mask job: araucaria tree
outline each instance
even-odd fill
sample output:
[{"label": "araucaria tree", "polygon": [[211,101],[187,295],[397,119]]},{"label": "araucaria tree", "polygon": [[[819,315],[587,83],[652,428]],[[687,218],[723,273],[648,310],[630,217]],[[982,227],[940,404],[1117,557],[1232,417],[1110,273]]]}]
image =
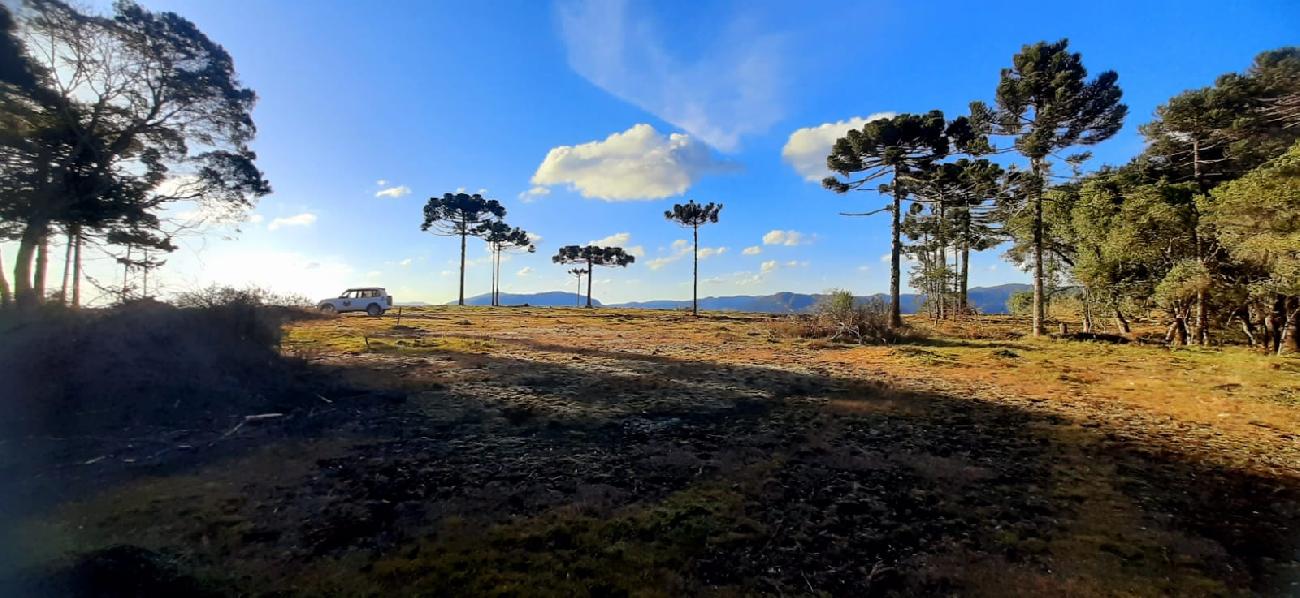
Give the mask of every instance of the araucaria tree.
[{"label": "araucaria tree", "polygon": [[[872,181],[884,179],[888,182],[877,187],[879,192],[891,196],[893,205],[877,210],[853,215],[868,215],[886,211],[892,213],[891,236],[890,326],[902,327],[900,299],[901,225],[903,199],[907,198],[916,175],[947,155],[950,149],[949,128],[941,111],[932,111],[923,115],[903,114],[887,119],[879,119],[866,122],[861,130],[851,130],[836,142],[827,160],[828,168],[839,175],[825,178],[822,186],[839,193],[863,189]],[[954,122],[950,132],[965,131],[966,122]],[[963,143],[968,139],[962,134]]]},{"label": "araucaria tree", "polygon": [[527,232],[520,228],[510,226],[502,220],[493,220],[480,225],[479,232],[486,243],[493,257],[491,303],[494,307],[500,305],[499,293],[501,254],[511,251],[526,251],[530,253],[534,252],[536,248]]},{"label": "araucaria tree", "polygon": [[[1111,138],[1121,127],[1128,108],[1120,102],[1122,93],[1117,84],[1118,75],[1113,71],[1106,71],[1089,81],[1080,54],[1068,52],[1068,39],[1052,43],[1041,42],[1025,46],[1013,58],[1011,68],[1003,69],[996,93],[996,106],[992,110],[979,101],[972,104],[972,121],[986,133],[1014,137],[1014,148],[1029,161],[1029,180],[1024,199],[1034,216],[1031,228],[1033,252],[1033,334],[1045,334],[1044,309],[1044,276],[1043,209],[1044,193],[1052,168],[1047,159],[1074,146],[1089,146]],[[1060,157],[1068,161],[1077,156]]]},{"label": "araucaria tree", "polygon": [[710,223],[718,223],[719,215],[723,205],[711,203],[701,205],[692,200],[685,204],[675,204],[672,209],[664,212],[665,218],[692,230],[693,269],[692,314],[698,316],[698,230],[700,225]]},{"label": "araucaria tree", "polygon": [[592,281],[594,277],[594,266],[625,267],[635,261],[635,256],[629,254],[619,247],[612,247],[568,245],[560,248],[556,255],[551,258],[553,262],[559,264],[585,264],[588,281],[586,307],[592,307]]},{"label": "araucaria tree", "polygon": [[581,307],[581,287],[582,277],[586,274],[588,274],[588,270],[584,268],[573,268],[568,271],[569,274],[574,275],[577,280],[577,290],[576,297],[577,305]]},{"label": "araucaria tree", "polygon": [[0,60],[6,68],[0,83],[0,162],[0,220],[18,241],[13,283],[17,302],[28,304],[42,300],[49,235],[61,229],[79,249],[81,239],[128,240],[141,249],[171,250],[169,236],[161,231],[163,210],[175,201],[198,201],[207,212],[241,212],[270,190],[249,146],[256,130],[251,117],[256,95],[238,81],[231,56],[190,22],[173,13],[153,13],[127,0],[115,4],[113,16],[89,16],[58,0],[30,0],[15,20],[4,8]]},{"label": "araucaria tree", "polygon": [[460,270],[458,304],[464,306],[464,285],[466,250],[466,241],[469,236],[484,238],[489,232],[482,227],[488,222],[503,219],[507,211],[498,201],[484,198],[480,194],[446,193],[441,197],[430,198],[424,207],[424,216],[420,230],[443,236],[460,236]]}]

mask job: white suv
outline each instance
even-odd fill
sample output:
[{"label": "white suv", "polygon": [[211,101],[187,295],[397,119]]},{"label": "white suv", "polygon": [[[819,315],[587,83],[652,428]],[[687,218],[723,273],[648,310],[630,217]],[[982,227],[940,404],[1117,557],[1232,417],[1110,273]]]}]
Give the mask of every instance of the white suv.
[{"label": "white suv", "polygon": [[384,288],[369,287],[348,289],[337,298],[321,300],[318,304],[318,309],[325,313],[341,313],[359,311],[364,311],[371,316],[380,316],[393,305],[392,297],[387,294]]}]

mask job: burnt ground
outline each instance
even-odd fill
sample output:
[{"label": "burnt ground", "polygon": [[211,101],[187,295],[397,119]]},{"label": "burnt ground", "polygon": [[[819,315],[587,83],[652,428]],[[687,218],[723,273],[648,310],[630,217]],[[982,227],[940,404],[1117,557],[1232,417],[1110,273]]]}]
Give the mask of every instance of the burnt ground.
[{"label": "burnt ground", "polygon": [[[36,595],[1009,595],[1295,595],[1300,589],[1300,445],[1279,420],[1247,439],[1235,428],[1209,428],[1130,405],[1089,401],[1086,385],[1056,403],[996,386],[966,384],[947,375],[938,344],[890,349],[911,365],[898,369],[860,349],[819,346],[772,336],[760,318],[718,316],[697,321],[671,314],[565,310],[429,310],[396,320],[347,317],[291,324],[284,351],[295,365],[294,401],[277,403],[279,417],[243,421],[243,411],[202,427],[159,424],[128,434],[8,440],[10,456],[42,454],[39,467],[13,466],[12,550],[5,589]],[[981,350],[1026,353],[1042,350],[1032,343],[994,343]],[[846,367],[849,356],[875,365]],[[1010,367],[990,357],[986,368]]]}]

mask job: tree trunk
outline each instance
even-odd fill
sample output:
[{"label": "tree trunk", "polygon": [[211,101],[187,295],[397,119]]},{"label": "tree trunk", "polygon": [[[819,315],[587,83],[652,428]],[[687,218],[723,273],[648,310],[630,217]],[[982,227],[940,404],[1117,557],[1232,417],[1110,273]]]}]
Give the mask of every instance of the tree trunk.
[{"label": "tree trunk", "polygon": [[126,255],[123,261],[123,269],[122,284],[120,294],[120,303],[126,303],[128,296],[128,280],[132,248],[129,244],[126,248]]},{"label": "tree trunk", "polygon": [[[1195,299],[1195,315],[1193,331],[1194,343],[1202,345],[1208,345],[1208,332],[1209,324],[1207,306],[1207,294],[1205,290],[1198,290]],[[1193,137],[1193,175],[1200,194],[1205,196],[1209,190],[1201,169],[1200,142],[1199,138]],[[1192,202],[1192,210],[1196,217],[1196,221],[1192,223],[1192,235],[1197,259],[1205,266],[1207,261],[1204,252],[1203,245],[1199,232],[1199,214],[1196,210],[1196,203]]]},{"label": "tree trunk", "polygon": [[73,234],[70,228],[66,235],[65,257],[62,270],[62,278],[59,297],[61,305],[68,305],[68,297],[70,274],[70,270],[73,248]]},{"label": "tree trunk", "polygon": [[970,312],[969,306],[968,291],[969,259],[970,249],[968,241],[964,241],[962,246],[960,278],[959,283],[959,305],[960,313],[964,315]]},{"label": "tree trunk", "polygon": [[1292,353],[1300,353],[1300,296],[1293,296],[1288,299],[1287,303],[1289,304],[1287,320],[1283,346],[1285,351]]},{"label": "tree trunk", "polygon": [[586,308],[592,308],[592,287],[594,276],[593,277],[594,271],[592,260],[588,260],[588,271],[587,275],[588,279],[588,289],[586,301]]},{"label": "tree trunk", "polygon": [[1184,346],[1188,344],[1188,329],[1186,321],[1186,315],[1182,313],[1176,315],[1174,321],[1171,325],[1172,340],[1175,346]]},{"label": "tree trunk", "polygon": [[1043,262],[1044,250],[1043,246],[1042,173],[1042,164],[1038,158],[1031,161],[1033,175],[1035,178],[1032,202],[1034,210],[1033,231],[1033,246],[1034,256],[1033,279],[1032,332],[1034,336],[1041,336],[1045,334],[1045,322],[1044,271]]},{"label": "tree trunk", "polygon": [[10,288],[7,279],[4,273],[2,253],[0,255],[0,307],[6,307],[13,301]]},{"label": "tree trunk", "polygon": [[1280,354],[1282,351],[1282,340],[1284,331],[1285,313],[1285,297],[1280,294],[1276,296],[1269,313],[1265,319],[1265,324],[1266,336],[1268,345],[1267,349],[1274,353]]},{"label": "tree trunk", "polygon": [[48,232],[41,237],[38,245],[35,260],[35,270],[33,274],[33,289],[38,302],[44,303],[46,295],[46,285],[49,257],[49,247]]},{"label": "tree trunk", "polygon": [[1091,296],[1086,286],[1082,290],[1083,308],[1083,327],[1082,331],[1085,333],[1089,333],[1093,332],[1093,325]]},{"label": "tree trunk", "polygon": [[1131,335],[1131,329],[1129,323],[1123,314],[1121,310],[1117,304],[1114,308],[1114,316],[1117,327],[1122,335]]},{"label": "tree trunk", "polygon": [[465,274],[466,252],[466,234],[461,233],[460,260],[459,287],[458,301],[458,305],[464,306],[464,286]]},{"label": "tree trunk", "polygon": [[500,248],[498,248],[494,251],[493,260],[492,285],[492,300],[491,302],[493,306],[499,306],[499,287],[500,265]]},{"label": "tree trunk", "polygon": [[893,195],[891,233],[892,240],[891,244],[890,313],[890,326],[894,328],[901,328],[903,324],[901,316],[900,294],[901,240],[900,236],[901,218],[901,199],[905,192],[901,189],[898,179],[899,170],[895,169],[895,174]]},{"label": "tree trunk", "polygon": [[576,275],[577,279],[577,291],[575,295],[576,299],[575,305],[581,308],[582,302],[582,292],[581,294],[582,286],[581,284],[582,274]]},{"label": "tree trunk", "polygon": [[698,223],[693,228],[693,284],[692,315],[698,317]]},{"label": "tree trunk", "polygon": [[39,297],[33,288],[32,267],[37,245],[44,234],[44,224],[29,223],[24,229],[21,237],[14,268],[14,298],[19,307],[33,306],[39,302]]},{"label": "tree trunk", "polygon": [[1253,322],[1250,321],[1249,317],[1242,317],[1240,321],[1243,332],[1246,335],[1248,343],[1248,347],[1254,348],[1258,341],[1257,341],[1255,328]]},{"label": "tree trunk", "polygon": [[81,257],[82,240],[79,227],[73,226],[73,235],[75,244],[73,261],[72,300],[71,304],[73,308],[79,308],[81,301],[80,289],[81,275],[81,266],[82,262]]}]

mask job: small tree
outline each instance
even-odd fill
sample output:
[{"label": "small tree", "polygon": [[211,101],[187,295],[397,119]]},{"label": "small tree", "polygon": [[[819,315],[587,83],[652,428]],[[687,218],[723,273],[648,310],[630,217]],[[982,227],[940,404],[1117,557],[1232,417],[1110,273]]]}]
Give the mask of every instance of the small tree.
[{"label": "small tree", "polygon": [[524,250],[532,254],[536,249],[527,232],[520,228],[511,226],[500,220],[494,220],[485,223],[479,227],[482,238],[486,241],[493,256],[492,289],[491,303],[494,307],[500,305],[499,296],[500,266],[502,253],[514,250]]},{"label": "small tree", "polygon": [[717,223],[719,219],[719,214],[723,206],[719,204],[710,203],[702,205],[692,200],[685,204],[675,204],[672,210],[667,210],[664,214],[666,219],[679,223],[681,226],[692,229],[693,276],[692,314],[698,317],[698,229],[700,225],[710,223]]},{"label": "small tree", "polygon": [[583,275],[587,274],[588,270],[581,268],[573,268],[567,271],[568,273],[575,276],[577,280],[576,305],[581,307],[581,283]]},{"label": "small tree", "polygon": [[468,236],[483,237],[488,233],[481,227],[488,222],[503,219],[507,211],[498,201],[484,198],[480,194],[446,193],[440,198],[434,197],[430,198],[424,208],[424,218],[420,230],[443,236],[460,236],[460,270],[458,304],[464,306],[464,285],[466,250],[466,240]]},{"label": "small tree", "polygon": [[560,248],[557,254],[551,258],[553,262],[559,264],[586,264],[588,281],[586,307],[592,308],[592,281],[594,277],[594,266],[625,267],[635,261],[635,257],[627,253],[620,247],[610,247],[569,245]]}]

